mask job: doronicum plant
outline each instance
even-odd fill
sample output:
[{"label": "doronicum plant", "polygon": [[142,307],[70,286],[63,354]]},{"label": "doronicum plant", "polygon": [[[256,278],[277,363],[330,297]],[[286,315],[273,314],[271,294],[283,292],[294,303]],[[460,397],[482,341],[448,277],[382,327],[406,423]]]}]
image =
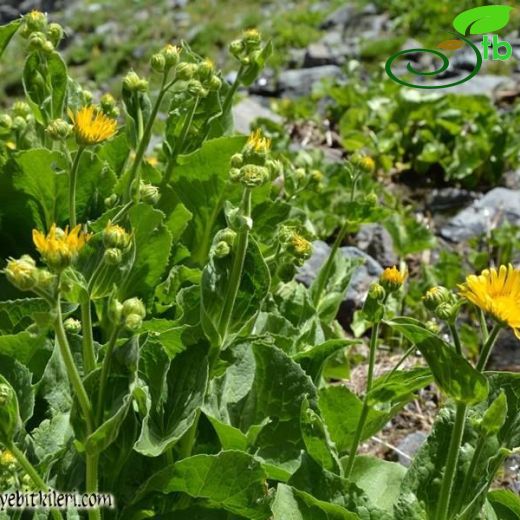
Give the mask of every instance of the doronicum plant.
[{"label": "doronicum plant", "polygon": [[[311,163],[293,164],[283,150],[275,150],[269,135],[256,131],[246,137],[233,132],[231,108],[237,87],[253,82],[272,51],[257,30],[248,30],[229,47],[238,68],[235,83],[227,84],[213,64],[184,45],[167,45],[152,56],[150,78],[129,71],[122,81],[120,101],[106,93],[98,101],[70,77],[57,49],[63,30],[37,11],[0,28],[0,51],[18,34],[25,40],[27,57],[21,74],[26,100],[17,102],[0,118],[1,250],[5,262],[0,305],[0,479],[3,491],[104,493],[114,497],[115,507],[52,504],[35,512],[36,517],[107,519],[175,518],[184,519],[434,519],[510,518],[502,513],[518,511],[519,498],[507,491],[489,491],[503,460],[520,445],[520,375],[485,370],[499,331],[520,328],[520,270],[509,265],[469,276],[457,293],[441,287],[430,288],[422,300],[438,326],[396,314],[406,296],[409,275],[404,262],[387,268],[369,290],[359,314],[369,332],[367,379],[361,396],[342,383],[349,378],[349,351],[365,339],[351,339],[335,320],[357,263],[341,255],[341,243],[364,222],[376,222],[389,214],[373,189],[376,164],[370,156],[358,155],[335,172],[333,182]],[[435,384],[442,394],[442,406],[431,433],[409,468],[360,453],[361,444],[376,434],[422,389]],[[309,257],[323,217],[315,203],[337,193],[330,228],[337,233],[329,254],[309,288],[295,280],[296,271]],[[474,325],[483,342],[476,367],[468,360],[459,332],[467,304],[478,307],[482,318]],[[408,349],[391,371],[377,373],[383,328],[401,336]],[[418,350],[424,363],[403,370],[403,360]],[[21,512],[10,508],[2,517],[21,518]]]}]

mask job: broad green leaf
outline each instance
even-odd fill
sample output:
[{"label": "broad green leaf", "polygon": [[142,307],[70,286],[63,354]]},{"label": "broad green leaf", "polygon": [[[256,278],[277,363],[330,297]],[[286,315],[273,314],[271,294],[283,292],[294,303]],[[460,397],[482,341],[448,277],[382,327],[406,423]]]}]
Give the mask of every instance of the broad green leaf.
[{"label": "broad green leaf", "polygon": [[[400,492],[401,482],[406,472],[406,468],[399,464],[368,456],[357,456],[354,465],[351,476],[351,480],[361,489],[365,492],[373,504],[386,511],[392,512]],[[347,462],[343,458],[341,462]]]},{"label": "broad green leaf", "polygon": [[485,399],[488,393],[488,386],[486,378],[475,369],[449,345],[434,333],[425,328],[421,322],[411,318],[396,318],[386,323],[401,333],[420,350],[428,364],[439,387],[454,399],[468,404],[477,403]]},{"label": "broad green leaf", "polygon": [[156,357],[154,352],[149,350],[158,347],[157,343],[152,342],[145,344],[149,354],[141,354],[151,359],[141,368],[145,382],[149,385],[152,398],[142,424],[141,433],[134,447],[137,452],[147,456],[157,456],[177,443],[193,423],[203,400],[206,389],[208,374],[208,363],[206,349],[202,346],[191,345],[186,351],[179,354],[170,362],[166,355],[162,356],[162,360]]},{"label": "broad green leaf", "polygon": [[498,520],[520,520],[520,497],[510,490],[501,489],[503,490],[495,490],[488,493],[487,498],[496,513]]},{"label": "broad green leaf", "polygon": [[172,188],[185,207],[194,216],[188,225],[185,235],[186,242],[192,253],[192,260],[199,265],[204,265],[207,259],[212,239],[216,230],[219,226],[224,202],[231,193],[237,192],[237,188],[229,182],[230,157],[241,150],[247,138],[240,136],[236,137],[223,137],[205,142],[201,149],[182,158],[182,163],[176,167],[172,180]]},{"label": "broad green leaf", "polygon": [[[321,413],[332,439],[335,443],[339,452],[344,453],[350,450],[362,408],[362,403],[360,399],[345,386],[341,385],[331,386],[320,389],[318,403]],[[381,429],[390,418],[389,414],[370,408],[362,436],[362,440],[369,438]]]},{"label": "broad green leaf", "polygon": [[33,416],[34,404],[35,402],[34,391],[31,384],[33,376],[26,366],[23,365],[15,359],[4,355],[0,355],[0,374],[6,378],[16,393],[19,405],[20,417],[24,423]]},{"label": "broad green leaf", "polygon": [[161,470],[150,478],[137,493],[134,504],[149,493],[155,492],[164,493],[183,492],[194,498],[207,500],[214,506],[244,517],[250,520],[266,520],[270,515],[266,490],[266,475],[260,464],[251,455],[238,451],[224,451],[216,455],[197,455],[182,460]]},{"label": "broad green leaf", "polygon": [[218,437],[223,450],[234,450],[247,451],[248,443],[248,438],[241,430],[229,424],[223,422],[210,415],[206,414],[207,417],[214,429]]},{"label": "broad green leaf", "polygon": [[[257,243],[250,237],[243,267],[243,272],[228,328],[228,334],[237,333],[255,317],[264,299],[268,293],[270,282],[269,270],[263,258]],[[222,258],[211,257],[209,262],[203,270],[201,282],[201,322],[208,338],[216,343],[220,341],[218,330],[222,309],[226,300],[234,261],[234,253]]]},{"label": "broad green leaf", "polygon": [[453,21],[453,27],[460,33],[464,35],[480,34],[497,32],[507,25],[512,7],[501,5],[488,5],[469,9],[457,15]]},{"label": "broad green leaf", "polygon": [[308,493],[299,490],[284,484],[278,484],[275,498],[271,507],[273,515],[273,520],[355,520],[361,518],[357,515],[348,511],[341,506],[322,501],[317,499]]},{"label": "broad green leaf", "polygon": [[10,41],[17,31],[22,23],[22,19],[16,19],[7,24],[0,27],[0,57],[1,57],[6,48]]}]

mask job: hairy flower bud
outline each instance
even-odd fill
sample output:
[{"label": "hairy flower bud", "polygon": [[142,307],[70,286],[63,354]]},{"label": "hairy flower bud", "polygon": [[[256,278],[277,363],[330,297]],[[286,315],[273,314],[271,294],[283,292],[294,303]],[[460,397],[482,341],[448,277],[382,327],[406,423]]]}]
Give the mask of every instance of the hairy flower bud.
[{"label": "hairy flower bud", "polygon": [[229,255],[231,251],[230,245],[227,242],[223,241],[219,241],[212,249],[212,254],[218,258],[223,258]]},{"label": "hairy flower bud", "polygon": [[20,426],[19,408],[16,394],[9,382],[2,376],[0,376],[0,442],[5,445],[9,445],[12,441]]},{"label": "hairy flower bud", "polygon": [[153,70],[160,73],[164,72],[166,68],[166,60],[163,54],[159,53],[153,54],[150,60],[150,64]]},{"label": "hairy flower bud", "polygon": [[458,307],[455,303],[443,302],[437,306],[434,312],[437,317],[443,321],[452,322],[454,321],[457,315],[458,311]]},{"label": "hairy flower bud", "polygon": [[80,321],[71,317],[68,317],[64,322],[64,327],[66,331],[67,332],[71,334],[79,334],[81,331],[82,326]]},{"label": "hairy flower bud", "polygon": [[385,299],[386,293],[385,289],[384,288],[381,284],[375,282],[370,285],[368,295],[371,298],[377,301],[381,302]]},{"label": "hairy flower bud", "polygon": [[165,64],[167,68],[174,67],[178,65],[180,58],[180,49],[176,46],[169,44],[162,49],[161,53],[165,59]]},{"label": "hairy flower bud", "polygon": [[452,301],[453,297],[452,293],[446,288],[442,286],[436,286],[429,289],[422,298],[423,303],[426,308],[434,312],[438,306],[442,303],[448,303]]},{"label": "hairy flower bud", "polygon": [[131,315],[136,315],[143,319],[146,315],[146,310],[144,305],[142,301],[138,298],[134,297],[126,300],[123,303],[122,309],[122,313],[123,319]]},{"label": "hairy flower bud", "polygon": [[177,78],[180,80],[185,81],[189,80],[193,78],[197,70],[197,66],[193,63],[182,62],[178,65],[176,70]]},{"label": "hairy flower bud", "polygon": [[137,314],[129,314],[124,320],[124,325],[127,330],[134,333],[139,331],[142,325],[143,320],[142,317]]},{"label": "hairy flower bud", "polygon": [[130,246],[131,242],[131,235],[127,233],[125,229],[118,225],[114,225],[109,221],[103,232],[103,242],[106,249],[113,248],[122,250],[126,250]]},{"label": "hairy flower bud", "polygon": [[45,43],[48,41],[45,34],[41,32],[33,32],[29,38],[29,49],[32,51],[44,51]]},{"label": "hairy flower bud", "polygon": [[51,139],[59,141],[61,140],[65,140],[71,135],[73,130],[73,126],[62,119],[55,119],[47,126],[46,130]]},{"label": "hairy flower bud", "polygon": [[47,16],[43,13],[37,10],[33,10],[24,16],[23,19],[25,25],[27,29],[30,33],[36,32],[40,32],[45,30],[47,25]]},{"label": "hairy flower bud", "polygon": [[104,261],[107,265],[114,266],[121,264],[123,256],[121,249],[115,248],[109,248],[105,250],[103,257]]},{"label": "hairy flower bud", "polygon": [[147,204],[156,205],[160,198],[160,193],[158,187],[154,186],[155,185],[142,183],[141,182],[139,191],[141,200]]},{"label": "hairy flower bud", "polygon": [[269,171],[266,167],[254,164],[245,164],[240,170],[239,181],[245,186],[252,188],[260,186],[266,183],[270,179]]},{"label": "hairy flower bud", "polygon": [[129,71],[123,80],[123,88],[130,92],[146,92],[148,89],[148,82],[146,79],[142,78],[134,71]]},{"label": "hairy flower bud", "polygon": [[27,127],[27,122],[25,118],[20,116],[16,116],[13,120],[12,125],[13,130],[20,132],[23,132]]},{"label": "hairy flower bud", "polygon": [[193,79],[192,79],[188,81],[187,86],[187,90],[192,96],[205,97],[208,95],[208,90],[203,87],[200,81]]},{"label": "hairy flower bud", "polygon": [[60,43],[64,36],[64,32],[63,28],[60,24],[56,23],[51,23],[48,25],[47,34],[53,45],[56,46]]},{"label": "hairy flower bud", "polygon": [[230,54],[236,58],[238,58],[245,48],[245,43],[241,40],[234,40],[232,41],[231,41],[228,47]]},{"label": "hairy flower bud", "polygon": [[109,301],[108,308],[108,316],[111,322],[118,325],[121,321],[122,314],[123,308],[123,304],[116,298],[112,297]]},{"label": "hairy flower bud", "polygon": [[24,255],[18,260],[12,258],[8,259],[7,265],[4,271],[7,278],[14,286],[23,291],[31,290],[35,287],[38,281],[38,269],[34,260],[28,255]]},{"label": "hairy flower bud", "polygon": [[239,153],[235,153],[231,158],[231,166],[234,168],[240,168],[243,164],[243,155]]},{"label": "hairy flower bud", "polygon": [[375,162],[371,157],[363,155],[357,154],[353,156],[351,161],[353,165],[357,167],[362,171],[366,173],[372,173],[375,169]]},{"label": "hairy flower bud", "polygon": [[214,75],[213,75],[206,84],[209,90],[212,91],[216,91],[220,89],[222,85],[222,81],[218,76]]},{"label": "hairy flower bud", "polygon": [[7,114],[2,114],[0,117],[0,131],[7,132],[11,130],[13,123],[13,121],[11,117]]},{"label": "hairy flower bud", "polygon": [[256,29],[249,29],[244,31],[242,35],[242,40],[245,46],[249,50],[258,49],[261,43],[261,36],[260,32]]},{"label": "hairy flower bud", "polygon": [[117,107],[117,103],[113,96],[109,93],[105,93],[100,100],[100,107],[102,112],[109,117],[114,119],[119,116],[119,110]]},{"label": "hairy flower bud", "polygon": [[23,101],[18,101],[14,103],[12,107],[12,111],[14,116],[19,116],[25,118],[31,114],[31,109],[28,103],[27,103]]}]

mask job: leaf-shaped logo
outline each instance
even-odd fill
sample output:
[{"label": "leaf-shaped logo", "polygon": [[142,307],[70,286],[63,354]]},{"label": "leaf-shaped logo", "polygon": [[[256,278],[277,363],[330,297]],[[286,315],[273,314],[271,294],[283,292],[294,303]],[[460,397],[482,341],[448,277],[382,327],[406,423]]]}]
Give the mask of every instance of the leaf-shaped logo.
[{"label": "leaf-shaped logo", "polygon": [[460,33],[464,35],[477,34],[481,34],[495,32],[499,30],[507,25],[512,7],[508,6],[492,5],[469,9],[456,16],[453,22],[454,28]]}]

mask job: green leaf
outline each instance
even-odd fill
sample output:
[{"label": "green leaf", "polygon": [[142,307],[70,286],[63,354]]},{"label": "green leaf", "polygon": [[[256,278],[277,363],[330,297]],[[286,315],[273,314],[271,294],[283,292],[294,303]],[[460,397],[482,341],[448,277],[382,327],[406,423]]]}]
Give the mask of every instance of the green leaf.
[{"label": "green leaf", "polygon": [[510,490],[495,490],[488,493],[487,497],[495,512],[498,520],[520,520],[520,497]]},{"label": "green leaf", "polygon": [[172,183],[173,189],[185,207],[193,216],[187,228],[185,235],[185,241],[192,253],[192,260],[201,266],[206,263],[212,239],[217,228],[222,212],[224,201],[233,193],[238,193],[237,187],[229,182],[230,157],[240,151],[245,143],[247,138],[240,136],[213,139],[205,142],[201,149],[189,155],[182,157],[182,162],[176,168]]},{"label": "green leaf", "polygon": [[21,18],[12,21],[9,23],[0,27],[0,57],[1,57],[7,46],[12,38],[19,28],[22,22]]},{"label": "green leaf", "polygon": [[193,345],[183,352],[179,354],[170,362],[166,354],[162,355],[156,352],[159,346],[156,342],[148,342],[142,347],[141,358],[142,364],[140,368],[143,378],[150,388],[151,400],[147,405],[148,409],[143,421],[140,435],[135,445],[134,449],[141,454],[154,457],[159,455],[177,443],[192,425],[199,409],[203,402],[208,376],[208,361],[205,347]]},{"label": "green leaf", "polygon": [[512,7],[500,5],[489,5],[474,8],[464,11],[456,16],[453,22],[453,27],[460,33],[464,35],[481,34],[497,32],[507,25]]},{"label": "green leaf", "polygon": [[15,359],[0,354],[0,374],[6,378],[16,393],[19,405],[20,417],[24,423],[33,416],[34,405],[35,401],[34,392],[32,385],[32,375],[28,368]]},{"label": "green leaf", "polygon": [[251,64],[246,67],[243,74],[241,78],[242,82],[246,87],[253,83],[265,66],[266,62],[272,53],[273,49],[272,41],[269,41],[262,49],[258,54]]},{"label": "green leaf", "polygon": [[[270,284],[270,274],[256,241],[250,237],[244,261],[243,272],[228,328],[230,334],[237,333],[253,319],[258,312],[265,297],[267,296]],[[223,258],[212,256],[209,262],[203,270],[201,282],[201,322],[208,339],[218,342],[218,330],[222,309],[226,298],[235,256],[231,254]]]},{"label": "green leaf", "polygon": [[[339,452],[344,453],[350,450],[361,412],[362,404],[361,400],[345,386],[330,386],[319,390],[319,400],[318,404],[323,418],[332,438],[336,445]],[[381,429],[391,417],[387,414],[370,407],[362,436],[362,440],[369,438]]]},{"label": "green leaf", "polygon": [[428,364],[439,387],[454,399],[468,404],[477,403],[485,399],[488,393],[488,384],[486,378],[473,367],[449,345],[432,332],[425,328],[423,324],[415,319],[402,317],[385,322],[390,326],[401,333],[420,350]]},{"label": "green leaf", "polygon": [[[406,472],[406,468],[399,464],[368,456],[357,456],[355,460],[350,480],[365,492],[373,504],[386,511],[392,512],[395,504],[400,493],[401,482]],[[344,458],[341,462],[347,462]]]},{"label": "green leaf", "polygon": [[137,493],[134,503],[138,502],[141,498],[152,492],[168,493],[179,492],[185,493],[192,497],[207,500],[212,506],[224,509],[234,514],[243,516],[250,520],[266,520],[270,515],[266,493],[266,475],[259,462],[250,455],[239,451],[224,451],[216,455],[198,455],[187,458],[165,468],[154,475],[145,483]]},{"label": "green leaf", "polygon": [[13,335],[4,335],[0,336],[0,354],[13,358],[29,368],[33,373],[36,379],[40,377],[43,372],[46,363],[50,356],[50,351],[49,344],[46,337],[42,335],[34,335],[24,331]]},{"label": "green leaf", "polygon": [[63,114],[67,92],[68,79],[67,68],[59,53],[55,51],[48,55],[47,56],[47,72],[49,77],[51,90],[51,111],[50,111],[52,119],[62,118]]},{"label": "green leaf", "polygon": [[283,484],[278,484],[275,498],[271,507],[273,515],[273,520],[355,520],[361,518],[357,515],[348,511],[341,506],[322,501],[317,499],[308,493],[296,489],[290,486]]}]

